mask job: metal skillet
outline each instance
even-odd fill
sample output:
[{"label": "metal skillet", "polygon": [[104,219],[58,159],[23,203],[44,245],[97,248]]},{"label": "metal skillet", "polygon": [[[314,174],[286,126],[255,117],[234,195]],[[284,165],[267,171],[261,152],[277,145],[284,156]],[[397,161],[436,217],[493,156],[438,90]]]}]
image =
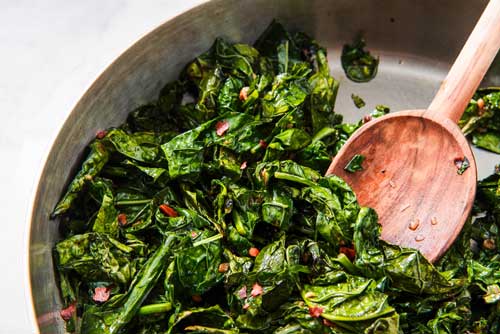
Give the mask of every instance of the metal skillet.
[{"label": "metal skillet", "polygon": [[[35,317],[40,333],[64,333],[64,324],[59,315],[61,304],[52,262],[52,248],[58,237],[57,223],[49,219],[49,215],[74,171],[69,166],[76,168],[84,148],[99,129],[115,126],[123,122],[131,109],[155,97],[161,86],[176,77],[183,66],[196,55],[208,49],[216,36],[224,36],[233,41],[253,42],[273,18],[277,18],[289,28],[307,32],[328,48],[332,73],[341,83],[335,111],[344,114],[346,121],[357,121],[379,104],[385,104],[396,110],[425,108],[431,100],[486,4],[486,0],[445,0],[437,2],[432,0],[388,0],[384,1],[362,0],[311,1],[287,0],[215,0],[199,6],[165,23],[139,40],[112,63],[84,94],[66,120],[48,155],[33,200],[29,241],[29,279]],[[343,74],[340,64],[340,51],[343,44],[350,41],[359,31],[363,32],[372,53],[381,57],[378,76],[368,84],[351,83]],[[498,156],[474,150],[480,178],[491,173]],[[494,66],[482,85],[500,85],[500,79]],[[359,111],[351,102],[351,92],[363,97],[368,105]]]}]

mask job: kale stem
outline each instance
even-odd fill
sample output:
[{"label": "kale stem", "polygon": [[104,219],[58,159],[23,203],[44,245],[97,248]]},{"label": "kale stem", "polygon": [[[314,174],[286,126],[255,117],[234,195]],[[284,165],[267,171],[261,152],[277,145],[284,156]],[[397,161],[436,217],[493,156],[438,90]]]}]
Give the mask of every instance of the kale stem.
[{"label": "kale stem", "polygon": [[357,268],[356,267],[349,259],[345,254],[341,253],[337,256],[336,261],[337,262],[343,266],[350,274],[354,274],[358,272]]},{"label": "kale stem", "polygon": [[152,199],[144,199],[142,200],[129,200],[115,201],[115,205],[120,206],[127,206],[140,205],[150,203]]},{"label": "kale stem", "polygon": [[[125,300],[120,308],[112,313],[108,317],[108,321],[112,319],[112,322],[105,334],[117,334],[130,322],[140,308],[142,303],[147,297],[161,276],[165,268],[165,262],[172,250],[171,248],[176,238],[174,234],[168,236],[162,244],[150,257],[145,263],[137,275],[137,280],[135,280],[128,292]],[[107,321],[103,319],[102,322]]]},{"label": "kale stem", "polygon": [[142,214],[148,207],[150,205],[148,205],[149,203],[145,205],[133,218],[128,224],[133,224]]},{"label": "kale stem", "polygon": [[312,138],[311,142],[314,143],[323,139],[324,138],[333,134],[337,134],[338,132],[338,130],[334,128],[328,127],[326,127],[317,132],[316,135]]},{"label": "kale stem", "polygon": [[280,179],[286,180],[303,184],[309,186],[315,186],[316,184],[314,182],[302,177],[297,176],[292,174],[281,172],[275,172],[274,175],[275,178]]},{"label": "kale stem", "polygon": [[197,242],[195,242],[193,243],[193,247],[195,247],[221,239],[224,236],[221,234],[217,234],[211,237],[207,238],[206,238]]},{"label": "kale stem", "polygon": [[153,304],[143,306],[139,309],[138,314],[141,315],[148,315],[152,314],[168,312],[172,309],[172,305],[169,301],[165,303]]}]

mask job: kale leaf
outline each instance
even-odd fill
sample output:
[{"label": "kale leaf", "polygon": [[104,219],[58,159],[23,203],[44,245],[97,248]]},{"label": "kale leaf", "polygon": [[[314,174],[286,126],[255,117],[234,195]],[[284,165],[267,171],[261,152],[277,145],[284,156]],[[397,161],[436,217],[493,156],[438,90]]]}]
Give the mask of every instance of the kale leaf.
[{"label": "kale leaf", "polygon": [[341,60],[342,66],[347,77],[354,82],[367,82],[373,79],[377,74],[379,59],[372,56],[369,51],[365,50],[366,43],[363,38],[357,37],[352,44],[345,44],[342,51]]}]

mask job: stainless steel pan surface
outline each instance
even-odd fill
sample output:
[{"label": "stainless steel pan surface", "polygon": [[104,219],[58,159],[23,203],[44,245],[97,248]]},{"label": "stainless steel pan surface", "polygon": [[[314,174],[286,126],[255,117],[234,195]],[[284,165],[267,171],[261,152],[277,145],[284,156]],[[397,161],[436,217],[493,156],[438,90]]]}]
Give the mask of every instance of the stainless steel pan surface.
[{"label": "stainless steel pan surface", "polygon": [[[345,121],[356,121],[372,110],[378,104],[388,105],[393,111],[426,108],[486,4],[487,0],[385,0],[381,1],[367,0],[302,0],[215,0],[199,6],[165,23],[141,39],[110,65],[83,96],[69,116],[53,145],[38,185],[32,212],[29,251],[31,294],[37,322],[41,333],[64,333],[64,324],[59,315],[61,304],[52,261],[52,248],[58,237],[58,224],[48,218],[78,164],[83,150],[98,130],[119,125],[133,108],[155,97],[165,83],[177,77],[184,65],[198,54],[209,48],[216,37],[222,36],[232,41],[252,42],[275,17],[289,29],[305,31],[327,48],[333,76],[341,82],[335,110],[345,116]],[[381,58],[377,77],[369,83],[353,83],[346,78],[340,65],[340,54],[343,44],[352,40],[361,31],[366,39],[369,51]],[[489,175],[498,159],[495,155],[475,149],[480,178]],[[494,65],[482,85],[500,85],[500,64]],[[367,105],[359,111],[350,99],[351,92],[362,96]]]}]

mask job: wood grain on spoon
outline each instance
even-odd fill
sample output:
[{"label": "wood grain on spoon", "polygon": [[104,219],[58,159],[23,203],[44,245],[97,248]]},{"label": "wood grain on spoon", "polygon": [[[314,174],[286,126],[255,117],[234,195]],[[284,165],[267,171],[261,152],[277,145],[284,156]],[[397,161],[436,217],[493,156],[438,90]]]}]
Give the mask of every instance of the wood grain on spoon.
[{"label": "wood grain on spoon", "polygon": [[[382,229],[381,238],[391,243],[419,249],[426,258],[432,262],[436,261],[453,243],[469,216],[475,196],[477,176],[475,160],[469,144],[456,124],[494,58],[500,46],[500,0],[491,0],[432,102],[427,110],[410,110],[394,113],[369,122],[360,128],[346,143],[333,160],[326,174],[335,174],[343,178],[354,189],[360,204],[374,208],[378,214]],[[356,154],[364,155],[363,170],[352,173],[343,169]],[[471,165],[461,175],[457,171],[457,166],[466,158]]]}]

